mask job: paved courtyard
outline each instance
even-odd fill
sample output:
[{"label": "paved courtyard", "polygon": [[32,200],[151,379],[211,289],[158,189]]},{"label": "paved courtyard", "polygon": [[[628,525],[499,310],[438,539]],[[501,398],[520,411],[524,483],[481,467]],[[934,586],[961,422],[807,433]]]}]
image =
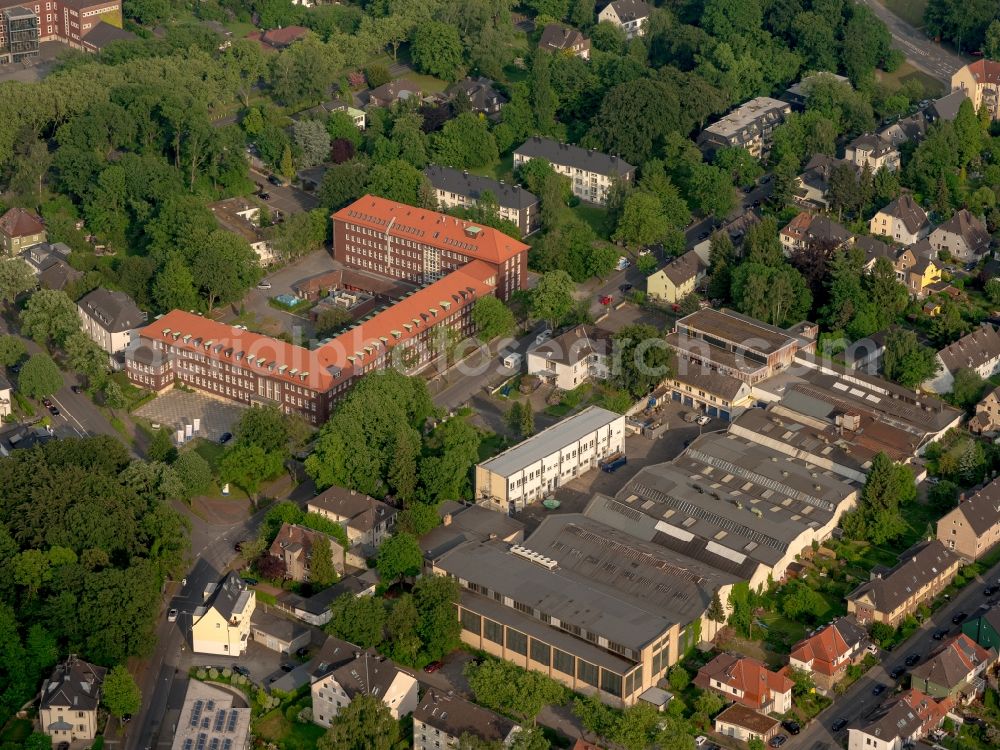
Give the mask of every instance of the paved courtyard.
[{"label": "paved courtyard", "polygon": [[138,409],[136,415],[156,424],[178,429],[187,423],[192,423],[194,418],[200,418],[200,431],[195,435],[215,442],[224,432],[231,432],[245,407],[229,402],[224,402],[199,393],[192,393],[171,389]]}]

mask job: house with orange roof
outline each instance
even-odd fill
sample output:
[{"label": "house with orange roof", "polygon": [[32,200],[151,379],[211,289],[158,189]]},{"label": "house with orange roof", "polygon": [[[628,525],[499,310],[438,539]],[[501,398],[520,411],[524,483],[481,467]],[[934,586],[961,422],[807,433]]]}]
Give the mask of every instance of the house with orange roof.
[{"label": "house with orange roof", "polygon": [[333,258],[348,267],[376,272],[382,275],[421,284],[432,283],[471,261],[477,261],[493,270],[497,296],[504,301],[515,291],[527,288],[527,245],[495,229],[431,210],[407,205],[368,194],[333,214]]},{"label": "house with orange roof", "polygon": [[728,700],[758,712],[783,714],[791,709],[793,681],[784,674],[768,670],[764,664],[753,658],[726,653],[718,656],[700,669],[693,683],[704,690],[712,690]]},{"label": "house with orange roof", "polygon": [[1000,120],[1000,61],[991,60],[983,58],[975,61],[959,69],[951,76],[951,91],[963,90],[972,103],[973,109],[978,112],[984,105],[993,120]]},{"label": "house with orange roof", "polygon": [[852,617],[848,616],[840,618],[816,631],[793,647],[789,657],[789,666],[810,673],[817,688],[823,691],[829,691],[845,676],[847,667],[862,660],[871,641],[866,630]]}]

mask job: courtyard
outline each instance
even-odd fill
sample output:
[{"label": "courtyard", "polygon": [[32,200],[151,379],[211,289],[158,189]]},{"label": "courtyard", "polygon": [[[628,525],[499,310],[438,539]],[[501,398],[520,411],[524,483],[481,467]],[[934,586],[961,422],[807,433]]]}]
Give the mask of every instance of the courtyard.
[{"label": "courtyard", "polygon": [[136,410],[135,415],[149,421],[153,425],[159,425],[176,430],[181,428],[186,424],[193,424],[194,419],[200,419],[200,430],[191,437],[198,437],[215,442],[223,434],[232,431],[245,407],[229,401],[222,401],[204,394],[184,391],[174,389],[166,392]]}]

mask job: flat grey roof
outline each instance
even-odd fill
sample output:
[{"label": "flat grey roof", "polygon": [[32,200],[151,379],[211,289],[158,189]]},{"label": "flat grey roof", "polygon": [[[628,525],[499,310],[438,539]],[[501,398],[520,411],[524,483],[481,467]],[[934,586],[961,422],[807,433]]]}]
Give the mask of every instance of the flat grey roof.
[{"label": "flat grey roof", "polygon": [[763,118],[788,112],[790,108],[788,103],[768,97],[758,97],[744,103],[731,112],[714,123],[706,127],[703,132],[728,138],[735,135],[745,128],[756,123]]},{"label": "flat grey roof", "polygon": [[738,345],[749,350],[769,354],[795,343],[796,339],[782,329],[742,315],[728,309],[705,308],[692,313],[677,321],[677,331],[687,330],[715,337]]},{"label": "flat grey roof", "polygon": [[503,476],[509,476],[539,461],[565,446],[578,441],[598,429],[623,418],[622,415],[597,406],[591,406],[576,414],[565,419],[503,452],[497,456],[478,465],[491,472]]}]

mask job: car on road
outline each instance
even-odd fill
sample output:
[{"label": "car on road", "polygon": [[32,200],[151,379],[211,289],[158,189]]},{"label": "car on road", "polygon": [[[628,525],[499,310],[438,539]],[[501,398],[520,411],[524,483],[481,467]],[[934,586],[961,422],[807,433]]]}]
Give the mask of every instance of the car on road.
[{"label": "car on road", "polygon": [[269,193],[265,191],[258,192],[258,196],[261,200],[266,201],[270,200],[271,197]]},{"label": "car on road", "polygon": [[281,670],[285,672],[289,672],[293,671],[297,666],[293,663],[289,662],[285,662],[280,665]]},{"label": "car on road", "polygon": [[911,653],[906,657],[905,662],[906,666],[910,667],[913,666],[919,662],[921,658],[920,654],[915,653]]},{"label": "car on road", "polygon": [[797,735],[800,733],[801,729],[800,725],[794,721],[782,721],[782,727],[792,735]]},{"label": "car on road", "polygon": [[49,411],[51,415],[56,416],[60,415],[60,411],[57,407],[53,405],[49,405],[48,407],[48,411]]},{"label": "car on road", "polygon": [[439,661],[433,661],[424,668],[425,673],[433,673],[439,671],[443,666],[443,662]]},{"label": "car on road", "polygon": [[274,174],[272,174],[267,177],[269,183],[276,186],[283,186],[287,183],[280,177]]},{"label": "car on road", "polygon": [[273,287],[270,282],[266,280],[262,280],[257,283],[256,287],[260,290],[269,290]]},{"label": "car on road", "polygon": [[872,695],[877,696],[881,695],[887,688],[884,684],[879,683],[874,686],[872,691]]},{"label": "car on road", "polygon": [[710,418],[706,415],[702,415],[697,418],[696,423],[700,426],[704,426],[710,423]]},{"label": "car on road", "polygon": [[629,283],[624,283],[619,286],[619,290],[623,293],[625,293],[629,291],[633,288],[633,285]]},{"label": "car on road", "polygon": [[710,236],[710,232],[706,231],[702,231],[698,236],[699,241],[700,240],[704,240],[708,238]]},{"label": "car on road", "polygon": [[991,597],[1000,591],[1000,586],[994,585],[989,585],[984,590],[983,595],[987,597]]},{"label": "car on road", "polygon": [[839,732],[847,726],[848,722],[847,718],[839,718],[835,720],[831,726],[831,730],[835,732]]},{"label": "car on road", "polygon": [[903,676],[907,671],[904,666],[901,665],[896,667],[889,672],[890,679],[896,680]]},{"label": "car on road", "polygon": [[172,607],[167,614],[167,622],[176,622],[178,615],[178,610]]},{"label": "car on road", "polygon": [[248,678],[250,677],[250,671],[246,667],[236,664],[238,665],[233,665],[232,670],[236,673]]},{"label": "car on road", "polygon": [[602,295],[599,299],[600,304],[607,306],[611,304],[613,300],[611,295]]},{"label": "car on road", "polygon": [[783,734],[779,734],[774,737],[769,741],[768,745],[773,748],[779,748],[787,741],[787,737]]},{"label": "car on road", "polygon": [[967,616],[967,613],[960,611],[952,617],[952,624],[958,624],[965,620]]},{"label": "car on road", "polygon": [[81,394],[82,390],[81,386],[77,385],[72,385],[71,387],[71,391],[75,394]]},{"label": "car on road", "polygon": [[948,628],[942,628],[935,630],[932,636],[933,640],[941,640],[948,634],[949,630]]},{"label": "car on road", "polygon": [[231,440],[233,436],[231,432],[224,432],[219,438],[219,445],[223,445],[227,443]]}]

